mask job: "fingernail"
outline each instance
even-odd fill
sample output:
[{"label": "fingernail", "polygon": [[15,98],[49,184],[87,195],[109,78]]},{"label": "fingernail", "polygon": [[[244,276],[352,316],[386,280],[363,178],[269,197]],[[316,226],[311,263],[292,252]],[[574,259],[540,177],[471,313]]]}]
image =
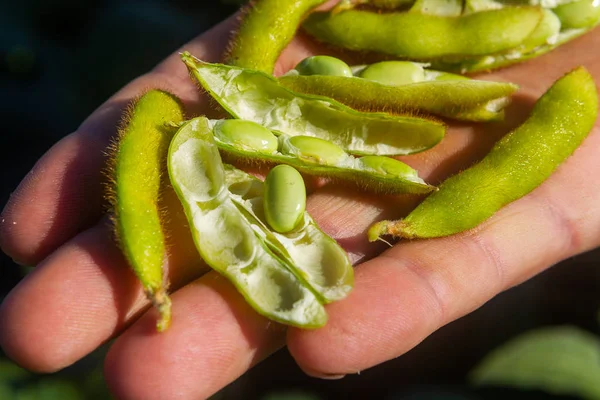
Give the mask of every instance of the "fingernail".
[{"label": "fingernail", "polygon": [[310,370],[304,369],[302,370],[308,375],[312,377],[327,380],[338,380],[343,378],[347,375],[345,374],[329,374]]}]

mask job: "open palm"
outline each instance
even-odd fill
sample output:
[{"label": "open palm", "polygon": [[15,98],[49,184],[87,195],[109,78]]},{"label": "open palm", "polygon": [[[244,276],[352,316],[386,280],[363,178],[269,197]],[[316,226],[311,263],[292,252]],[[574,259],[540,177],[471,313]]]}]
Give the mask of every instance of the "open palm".
[{"label": "open palm", "polygon": [[[103,197],[105,155],[126,105],[147,88],[163,88],[180,96],[191,116],[209,112],[208,100],[188,78],[186,69],[176,52],[153,70],[130,83],[92,114],[77,131],[61,140],[39,161],[12,196],[0,219],[0,243],[4,251],[20,263],[38,266],[11,293],[0,307],[0,343],[7,354],[24,367],[41,372],[55,371],[72,364],[111,338],[116,338],[107,357],[104,371],[110,387],[120,399],[205,398],[228,384],[285,343],[303,370],[314,376],[333,377],[360,371],[405,353],[438,328],[475,309],[500,292],[527,279],[563,259],[600,245],[600,174],[600,159],[595,154],[600,145],[599,123],[581,147],[537,190],[506,207],[475,230],[446,238],[424,241],[402,242],[385,251],[386,245],[367,243],[366,230],[376,220],[404,216],[415,204],[414,198],[370,195],[327,183],[310,194],[307,209],[323,229],[341,243],[357,265],[355,288],[347,299],[327,306],[330,319],[324,328],[316,330],[285,329],[256,314],[228,282],[214,272],[210,272],[190,254],[174,254],[167,263],[173,303],[173,324],[162,334],[155,333],[156,313],[149,305],[137,281],[113,239]],[[434,184],[479,160],[499,137],[524,119],[535,101],[558,77],[576,66],[584,65],[600,83],[600,57],[590,50],[600,48],[600,28],[538,59],[481,77],[514,82],[522,86],[503,123],[451,125],[446,139],[432,150],[402,159],[418,170],[423,178]],[[231,18],[181,48],[208,62],[220,60],[235,20]],[[315,44],[299,37],[283,52],[275,71],[281,74],[318,49]]]}]

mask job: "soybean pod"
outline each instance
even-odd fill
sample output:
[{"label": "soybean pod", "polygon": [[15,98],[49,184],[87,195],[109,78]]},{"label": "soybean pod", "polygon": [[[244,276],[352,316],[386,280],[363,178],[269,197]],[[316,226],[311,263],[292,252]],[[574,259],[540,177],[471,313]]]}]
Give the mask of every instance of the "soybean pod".
[{"label": "soybean pod", "polygon": [[438,191],[428,197],[404,219],[397,221],[382,221],[369,228],[369,240],[373,241],[383,234],[406,238],[428,238],[452,235],[473,228],[490,217],[503,206],[526,195],[547,179],[558,166],[573,153],[592,129],[598,113],[598,100],[595,83],[590,75],[584,68],[580,67],[561,78],[539,99],[526,122],[499,141],[481,162],[443,182]]},{"label": "soybean pod", "polygon": [[255,230],[271,250],[290,265],[295,274],[311,288],[322,303],[329,303],[346,297],[353,287],[353,269],[345,252],[335,241],[321,230],[307,212],[303,212],[301,217],[295,228],[287,232],[278,232],[270,229],[264,215],[264,200],[266,185],[254,177],[225,163],[225,176],[232,201],[251,218]]},{"label": "soybean pod", "polygon": [[230,158],[240,161],[249,161],[254,164],[258,161],[289,165],[306,174],[325,177],[355,185],[364,190],[394,194],[412,193],[417,194],[428,193],[436,188],[427,184],[419,177],[417,171],[397,160],[382,156],[368,156],[357,158],[346,153],[338,146],[322,139],[306,136],[292,136],[282,135],[278,138],[269,130],[251,121],[230,119],[219,121],[209,121],[209,127],[213,130],[216,145]]},{"label": "soybean pod", "polygon": [[276,62],[281,52],[292,39],[304,15],[313,8],[325,2],[325,0],[260,0],[252,2],[243,10],[241,26],[232,41],[224,63],[262,71],[268,74],[272,73]]},{"label": "soybean pod", "polygon": [[229,279],[255,310],[264,316],[283,323],[300,327],[311,328],[322,326],[327,318],[322,303],[339,299],[345,296],[352,287],[352,269],[345,253],[336,242],[319,230],[308,214],[304,213],[297,227],[283,234],[271,231],[263,216],[263,184],[241,171],[223,165],[206,118],[196,118],[181,126],[169,149],[168,169],[172,184],[183,205],[191,228],[194,241],[201,256],[212,268]]},{"label": "soybean pod", "polygon": [[118,242],[128,262],[141,282],[147,296],[158,310],[161,317],[157,324],[157,330],[162,331],[169,327],[171,316],[171,304],[166,291],[162,268],[165,256],[165,240],[159,201],[164,183],[162,179],[166,172],[166,162],[169,143],[176,131],[166,123],[183,121],[183,110],[181,104],[174,96],[162,91],[152,90],[140,97],[130,109],[113,150],[111,158],[113,163],[111,174],[114,178],[108,196],[113,208],[115,233]]},{"label": "soybean pod", "polygon": [[[503,119],[503,108],[510,102],[510,97],[518,88],[517,84],[472,80],[459,75],[424,69],[422,64],[404,61],[387,61],[365,66],[349,68],[358,76],[348,77],[344,74],[345,68],[339,64],[340,60],[322,56],[314,56],[310,60],[318,60],[318,68],[314,66],[308,75],[303,74],[306,68],[293,70],[278,79],[280,84],[296,92],[324,96],[334,99],[356,110],[368,112],[384,112],[401,115],[421,112],[459,120],[484,121]],[[308,64],[307,59],[300,64]],[[332,73],[339,70],[337,76]]]},{"label": "soybean pod", "polygon": [[[491,54],[479,57],[465,57],[461,60],[435,60],[431,62],[434,68],[465,73],[481,71],[504,67],[543,55],[565,43],[588,32],[600,23],[600,2],[593,0],[545,0],[540,1],[522,2],[524,5],[529,3],[543,6],[543,19],[529,37],[518,46],[496,54]],[[503,2],[488,0],[468,0],[464,8],[469,12],[475,12],[506,7]]]},{"label": "soybean pod", "polygon": [[273,131],[281,132],[291,136],[303,135],[317,137],[334,143],[350,153],[361,155],[401,155],[410,154],[426,150],[439,142],[445,133],[445,125],[439,122],[421,118],[394,116],[382,113],[363,113],[352,109],[334,100],[325,97],[296,93],[280,85],[274,77],[261,72],[226,65],[206,63],[195,59],[187,52],[181,56],[193,76],[208,93],[226,110],[235,118],[249,120],[264,126]]},{"label": "soybean pod", "polygon": [[378,52],[412,60],[434,60],[492,54],[518,46],[532,33],[542,18],[542,11],[537,7],[511,7],[474,13],[455,17],[432,16],[414,12],[377,13],[364,10],[352,9],[336,13],[326,12],[314,12],[303,22],[303,27],[309,34],[322,41],[353,50]]}]

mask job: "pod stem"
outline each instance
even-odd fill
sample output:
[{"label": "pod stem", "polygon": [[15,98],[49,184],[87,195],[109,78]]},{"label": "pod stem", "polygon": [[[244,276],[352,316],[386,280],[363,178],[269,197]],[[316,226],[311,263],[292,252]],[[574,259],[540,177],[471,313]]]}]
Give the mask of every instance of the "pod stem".
[{"label": "pod stem", "polygon": [[147,292],[147,296],[151,301],[154,307],[159,311],[160,317],[157,323],[156,327],[158,332],[162,332],[169,328],[171,321],[171,301],[164,288],[160,288],[154,292]]},{"label": "pod stem", "polygon": [[398,238],[410,239],[414,237],[410,232],[408,224],[402,220],[397,220],[393,221],[389,220],[384,220],[376,223],[369,228],[368,233],[368,238],[369,242],[373,242],[379,240],[381,236],[388,235]]}]

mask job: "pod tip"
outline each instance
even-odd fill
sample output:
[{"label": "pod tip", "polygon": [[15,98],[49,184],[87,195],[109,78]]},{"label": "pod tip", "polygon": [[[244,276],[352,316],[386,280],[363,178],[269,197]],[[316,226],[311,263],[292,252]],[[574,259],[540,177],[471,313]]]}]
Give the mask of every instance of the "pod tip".
[{"label": "pod tip", "polygon": [[373,242],[379,240],[381,240],[381,236],[390,235],[396,238],[403,238],[410,239],[414,237],[407,230],[407,224],[402,220],[391,221],[389,220],[384,220],[376,223],[370,227],[367,234],[369,242]]},{"label": "pod tip", "polygon": [[158,332],[162,332],[168,329],[171,323],[171,301],[165,290],[162,288],[149,295],[149,299],[150,298],[154,306],[158,310],[160,317],[156,324],[156,328]]}]

